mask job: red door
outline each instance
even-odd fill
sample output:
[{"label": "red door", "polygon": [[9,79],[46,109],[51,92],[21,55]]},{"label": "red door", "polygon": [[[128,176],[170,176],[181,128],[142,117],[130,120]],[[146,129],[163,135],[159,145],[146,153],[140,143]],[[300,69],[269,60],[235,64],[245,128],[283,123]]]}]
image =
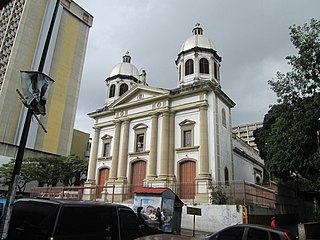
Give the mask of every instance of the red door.
[{"label": "red door", "polygon": [[143,182],[146,176],[146,162],[144,161],[138,161],[132,164],[132,173],[131,182],[132,184],[131,193],[132,198],[136,189],[143,186]]},{"label": "red door", "polygon": [[196,167],[196,163],[192,161],[186,161],[180,164],[180,198],[183,199],[193,199],[195,195],[195,187]]},{"label": "red door", "polygon": [[106,182],[109,178],[109,168],[102,168],[104,169],[100,169],[99,172],[98,191],[98,198],[101,198],[101,192],[103,191],[103,187],[105,184],[105,180]]}]

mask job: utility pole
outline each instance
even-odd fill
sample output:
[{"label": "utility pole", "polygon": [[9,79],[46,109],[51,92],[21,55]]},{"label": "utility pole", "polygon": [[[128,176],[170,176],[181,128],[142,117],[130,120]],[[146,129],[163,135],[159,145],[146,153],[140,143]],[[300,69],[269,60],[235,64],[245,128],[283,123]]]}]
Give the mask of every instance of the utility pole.
[{"label": "utility pole", "polygon": [[[31,81],[33,94],[38,94],[39,99],[34,99],[28,104],[26,104],[27,108],[28,108],[18,150],[12,175],[11,182],[8,189],[7,200],[6,202],[3,220],[0,229],[3,229],[1,240],[5,240],[7,237],[11,215],[12,210],[12,206],[15,200],[16,190],[17,184],[18,182],[26,144],[28,137],[31,122],[33,114],[40,114],[45,115],[45,110],[43,111],[40,109],[42,104],[43,110],[46,100],[42,99],[42,98],[49,87],[53,82],[49,77],[42,73],[44,67],[54,25],[54,24],[60,3],[60,0],[57,0],[48,31],[46,39],[37,72],[31,72],[33,71],[25,72],[30,74]],[[51,80],[51,83],[45,82],[46,86],[41,86],[39,90],[38,86],[38,82],[40,78],[50,80]],[[35,91],[39,91],[36,93]]]}]

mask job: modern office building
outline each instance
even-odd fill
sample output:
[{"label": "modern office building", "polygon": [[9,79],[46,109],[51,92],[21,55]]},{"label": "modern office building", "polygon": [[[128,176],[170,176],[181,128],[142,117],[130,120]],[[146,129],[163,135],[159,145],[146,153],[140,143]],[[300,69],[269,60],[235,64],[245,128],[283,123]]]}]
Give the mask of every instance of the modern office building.
[{"label": "modern office building", "polygon": [[256,122],[258,123],[245,124],[233,127],[232,130],[232,131],[234,134],[256,150],[258,151],[257,145],[256,145],[254,136],[253,135],[254,130],[255,130],[262,127],[264,123],[260,122]]},{"label": "modern office building", "polygon": [[[220,75],[221,59],[213,42],[203,34],[203,29],[198,23],[192,30],[192,36],[185,40],[182,45],[175,62],[177,67],[177,88],[171,89],[156,88],[148,85],[145,71],[139,73],[137,68],[131,61],[131,56],[127,52],[123,57],[123,61],[115,65],[106,81],[106,100],[103,107],[88,115],[95,120],[93,137],[86,186],[106,186],[109,197],[113,196],[116,201],[123,201],[131,197],[138,187],[170,187],[181,199],[191,199],[198,203],[208,203],[211,184],[228,184],[232,181],[247,179],[253,183],[260,173],[262,178],[263,162],[256,153],[251,155],[251,149],[248,145],[235,144],[236,139],[232,138],[231,109],[236,105],[225,93],[222,89]],[[90,199],[89,193],[83,198]]]},{"label": "modern office building", "polygon": [[[55,81],[50,90],[46,106],[47,114],[39,117],[48,132],[43,131],[37,121],[33,118],[26,147],[28,156],[32,155],[32,149],[35,153],[44,153],[67,156],[70,152],[72,137],[79,92],[89,32],[93,19],[91,15],[72,0],[12,0],[0,10],[0,131],[0,157],[14,158],[19,144],[24,123],[26,111],[15,89],[21,89],[21,70],[38,71],[41,59],[45,50],[47,52],[42,72],[51,77]],[[46,40],[51,33],[49,44],[46,47]]]}]

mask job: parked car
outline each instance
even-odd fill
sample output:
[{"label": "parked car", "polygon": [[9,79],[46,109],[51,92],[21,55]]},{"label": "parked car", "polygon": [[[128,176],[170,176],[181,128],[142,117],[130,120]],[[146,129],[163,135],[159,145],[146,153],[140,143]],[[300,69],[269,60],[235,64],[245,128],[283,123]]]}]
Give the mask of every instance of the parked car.
[{"label": "parked car", "polygon": [[171,234],[158,234],[156,235],[151,235],[138,238],[135,240],[198,240],[202,238],[190,237],[192,236],[186,236]]},{"label": "parked car", "polygon": [[217,240],[291,240],[296,239],[291,233],[284,229],[276,228],[272,228],[268,226],[264,226],[251,224],[238,224],[223,229],[216,233],[211,234],[207,235],[204,239]]},{"label": "parked car", "polygon": [[9,227],[7,240],[49,240],[104,240],[112,239],[125,240],[133,239],[147,235],[152,234],[149,230],[139,219],[133,210],[129,207],[117,204],[83,201],[59,200],[31,199],[19,199],[14,204],[11,219]]}]

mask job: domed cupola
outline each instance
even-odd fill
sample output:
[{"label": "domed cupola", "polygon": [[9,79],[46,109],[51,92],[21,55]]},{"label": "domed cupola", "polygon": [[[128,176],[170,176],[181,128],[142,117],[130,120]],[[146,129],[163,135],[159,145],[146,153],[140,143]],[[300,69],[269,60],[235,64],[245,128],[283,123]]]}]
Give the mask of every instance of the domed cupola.
[{"label": "domed cupola", "polygon": [[142,84],[146,85],[146,74],[144,70],[139,76],[139,72],[136,66],[131,63],[131,57],[127,51],[123,57],[123,61],[120,63],[114,66],[109,76],[106,80],[106,87],[107,85],[106,94],[106,101],[105,106],[110,104],[120,97],[131,88],[136,84]]},{"label": "domed cupola", "polygon": [[192,30],[193,35],[185,40],[185,42],[181,45],[181,49],[175,62],[177,66],[178,72],[178,87],[182,87],[187,85],[196,83],[202,81],[211,81],[220,86],[220,67],[221,57],[219,56],[213,43],[210,39],[203,35],[203,29],[198,22]]}]

